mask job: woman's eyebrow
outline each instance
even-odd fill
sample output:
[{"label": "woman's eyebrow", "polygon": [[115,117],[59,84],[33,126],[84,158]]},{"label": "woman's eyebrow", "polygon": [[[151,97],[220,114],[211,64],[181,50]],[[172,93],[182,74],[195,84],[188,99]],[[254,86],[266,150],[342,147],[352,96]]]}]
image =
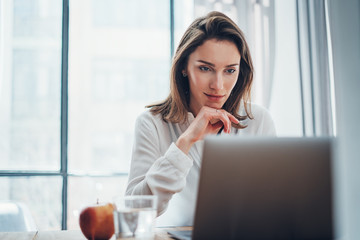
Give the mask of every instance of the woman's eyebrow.
[{"label": "woman's eyebrow", "polygon": [[196,60],[199,62],[209,65],[213,67],[215,67],[215,64],[202,60]]},{"label": "woman's eyebrow", "polygon": [[[215,64],[202,60],[196,60],[199,62],[209,65],[213,67],[215,67]],[[231,67],[239,65],[239,63],[236,63],[228,65],[225,67]]]},{"label": "woman's eyebrow", "polygon": [[237,63],[233,64],[232,64],[225,66],[227,67],[231,67],[240,65]]}]

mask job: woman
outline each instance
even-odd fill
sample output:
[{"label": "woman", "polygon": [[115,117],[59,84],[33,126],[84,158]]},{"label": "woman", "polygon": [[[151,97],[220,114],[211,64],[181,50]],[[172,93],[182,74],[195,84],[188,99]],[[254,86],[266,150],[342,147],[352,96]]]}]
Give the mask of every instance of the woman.
[{"label": "woman", "polygon": [[253,76],[253,68],[249,49],[243,34],[236,24],[224,14],[217,12],[212,12],[204,17],[195,20],[186,31],[180,42],[174,57],[171,70],[171,90],[168,98],[157,104],[146,106],[151,109],[139,116],[136,123],[134,147],[126,195],[157,195],[159,199],[157,224],[161,226],[181,226],[192,225],[201,160],[203,138],[208,134],[268,135],[275,135],[275,130],[273,122],[268,112],[260,107],[249,103],[251,87]]}]

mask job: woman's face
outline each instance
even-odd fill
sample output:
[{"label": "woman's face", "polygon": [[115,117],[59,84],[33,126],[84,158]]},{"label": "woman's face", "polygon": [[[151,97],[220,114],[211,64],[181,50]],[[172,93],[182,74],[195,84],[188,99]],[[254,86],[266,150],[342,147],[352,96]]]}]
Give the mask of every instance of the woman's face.
[{"label": "woman's face", "polygon": [[210,39],[206,41],[195,50],[189,57],[187,67],[184,71],[188,75],[190,91],[190,108],[195,117],[202,107],[206,106],[218,109],[220,110],[230,95],[232,90],[236,83],[239,74],[240,54],[236,45],[232,42],[225,40]]}]

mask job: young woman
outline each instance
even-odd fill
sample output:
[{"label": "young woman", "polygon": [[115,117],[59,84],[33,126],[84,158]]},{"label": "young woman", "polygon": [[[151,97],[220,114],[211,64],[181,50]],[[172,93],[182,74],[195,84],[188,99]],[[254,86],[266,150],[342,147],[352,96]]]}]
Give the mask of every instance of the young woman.
[{"label": "young woman", "polygon": [[195,20],[186,31],[180,42],[173,60],[170,79],[171,83],[171,90],[169,96],[162,102],[147,106],[149,109],[139,116],[136,123],[135,138],[129,179],[126,195],[157,195],[159,199],[157,224],[161,226],[188,226],[192,224],[196,201],[197,187],[200,172],[203,138],[208,134],[236,134],[240,136],[251,135],[275,135],[275,130],[273,122],[268,112],[259,106],[250,103],[250,94],[253,77],[253,67],[249,49],[243,34],[236,24],[224,14],[217,12],[212,12],[203,17]]}]

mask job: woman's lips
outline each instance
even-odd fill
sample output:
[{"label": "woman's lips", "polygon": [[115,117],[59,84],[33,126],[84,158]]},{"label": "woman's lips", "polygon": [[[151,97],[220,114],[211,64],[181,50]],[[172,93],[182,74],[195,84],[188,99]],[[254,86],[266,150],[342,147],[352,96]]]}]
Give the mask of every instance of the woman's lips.
[{"label": "woman's lips", "polygon": [[216,101],[221,101],[225,95],[210,94],[204,93],[210,101],[214,101],[218,102]]}]

